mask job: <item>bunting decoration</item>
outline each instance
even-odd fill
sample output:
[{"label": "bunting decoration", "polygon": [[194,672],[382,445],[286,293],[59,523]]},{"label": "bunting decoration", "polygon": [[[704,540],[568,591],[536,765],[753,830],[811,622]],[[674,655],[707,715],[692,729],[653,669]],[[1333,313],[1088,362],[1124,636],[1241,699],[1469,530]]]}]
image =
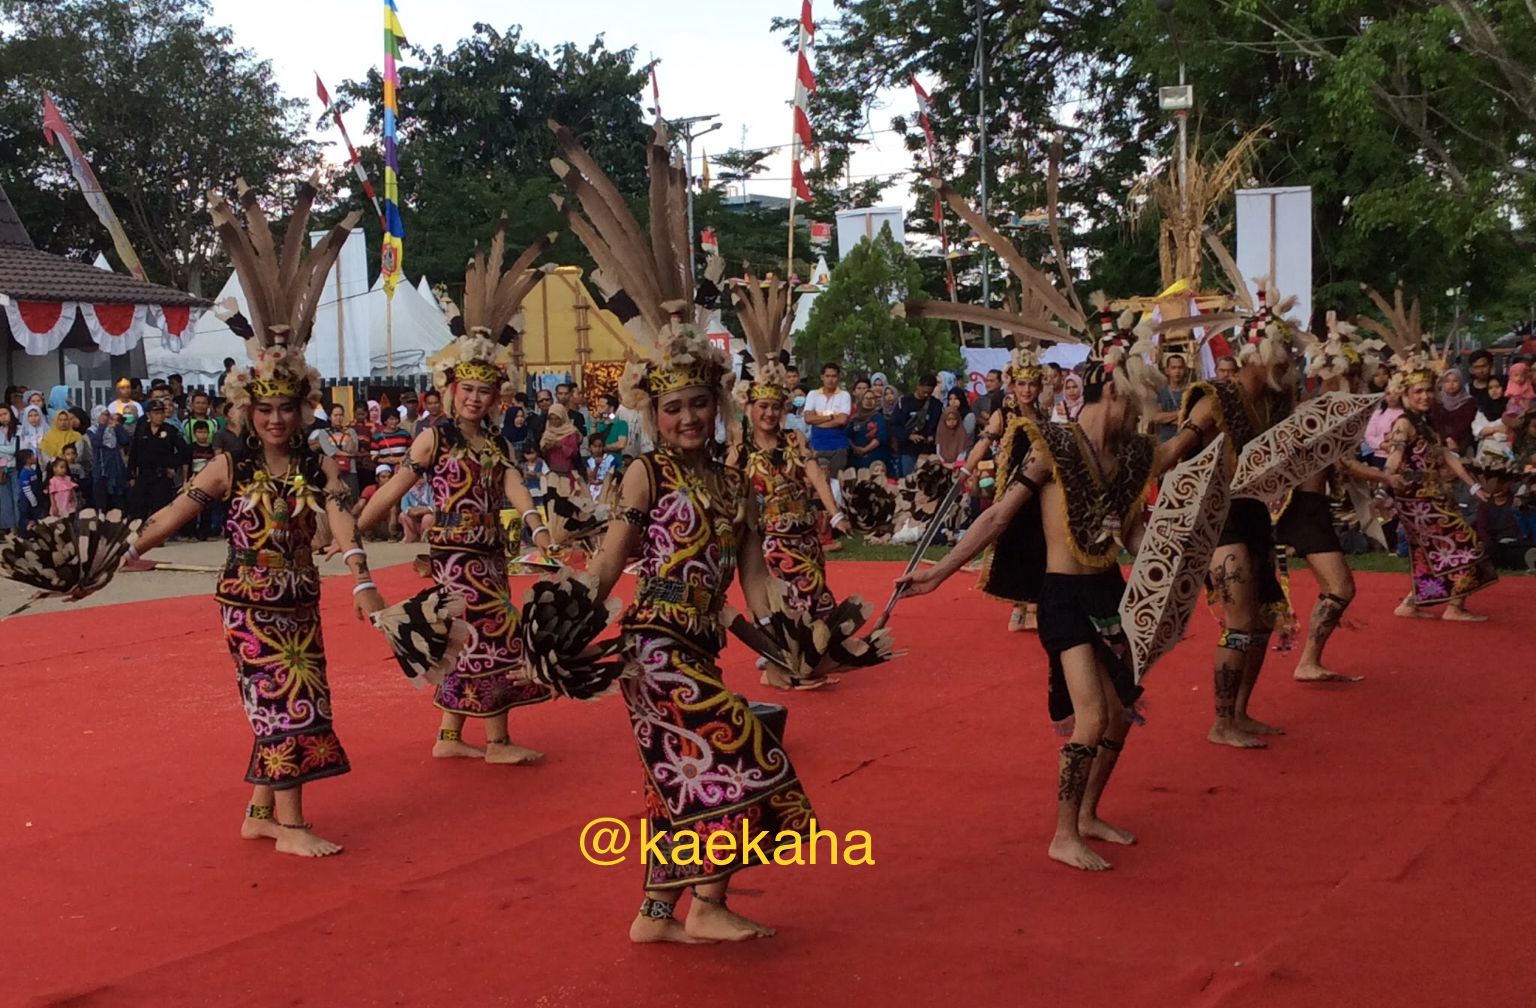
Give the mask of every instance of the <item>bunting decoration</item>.
[{"label": "bunting decoration", "polygon": [[112,208],[89,163],[82,152],[72,131],[57,109],[49,92],[44,91],[42,130],[49,145],[57,144],[68,162],[72,173],[84,197],[110,235],[119,258],[134,277],[142,281],[147,279],[141,263],[131,245],[120,221]]},{"label": "bunting decoration", "polygon": [[794,196],[800,200],[808,202],[812,197],[802,169],[801,160],[805,151],[813,146],[813,138],[808,115],[808,98],[815,89],[815,79],[808,59],[814,35],[811,0],[803,0],[801,10],[794,108],[794,130],[791,154],[792,187]]},{"label": "bunting decoration", "polygon": [[373,186],[363,167],[357,150],[353,144],[339,113],[333,106],[327,89],[317,72],[315,80],[318,98],[326,113],[330,114],[345,143],[348,154],[348,161],[359,180],[365,193],[371,201],[382,225],[385,219],[384,214]]},{"label": "bunting decoration", "polygon": [[399,204],[397,141],[399,80],[397,64],[403,46],[407,41],[399,22],[395,0],[384,0],[383,142],[384,146],[384,174],[383,235],[381,253],[381,276],[387,297],[391,299],[403,275],[403,243],[404,231]]}]

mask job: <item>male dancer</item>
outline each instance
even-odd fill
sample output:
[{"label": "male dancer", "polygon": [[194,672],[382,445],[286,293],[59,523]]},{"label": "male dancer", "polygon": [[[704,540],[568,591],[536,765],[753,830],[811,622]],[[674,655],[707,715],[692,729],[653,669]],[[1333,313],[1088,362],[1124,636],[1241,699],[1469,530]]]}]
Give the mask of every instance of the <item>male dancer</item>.
[{"label": "male dancer", "polygon": [[[1086,838],[1131,845],[1135,836],[1100,819],[1098,807],[1105,785],[1118,759],[1134,715],[1128,711],[1142,692],[1136,681],[1117,613],[1124,587],[1117,560],[1121,541],[1134,548],[1139,545],[1144,503],[1155,452],[1155,440],[1134,432],[1143,401],[1151,401],[1160,376],[1139,354],[1115,348],[1104,361],[1090,359],[1083,373],[1085,404],[1076,424],[1041,423],[1027,418],[1015,421],[1031,448],[1007,476],[1007,488],[940,563],[899,579],[909,595],[930,592],[1001,535],[1030,500],[1039,497],[1045,544],[1044,577],[1039,610],[1039,637],[1051,664],[1049,704],[1053,721],[1070,723],[1071,740],[1060,750],[1057,827],[1048,850],[1049,857],[1082,870],[1103,871],[1112,865],[1085,843]],[[997,559],[1011,565],[1040,564],[1040,556],[1022,554]]]},{"label": "male dancer", "polygon": [[[1266,654],[1276,612],[1286,601],[1276,573],[1273,527],[1267,506],[1254,498],[1233,498],[1211,562],[1207,582],[1213,601],[1221,603],[1225,625],[1218,641],[1214,673],[1215,719],[1207,737],[1211,742],[1241,748],[1266,748],[1260,735],[1283,734],[1282,730],[1249,717],[1248,705]],[[1193,383],[1185,395],[1179,432],[1161,448],[1158,472],[1198,453],[1218,433],[1224,433],[1229,450],[1240,454],[1249,442],[1289,414],[1292,398],[1289,388],[1291,358],[1289,325],[1259,317],[1251,327],[1249,338],[1238,354],[1238,371],[1233,379]]]},{"label": "male dancer", "polygon": [[[1355,584],[1334,524],[1331,499],[1327,492],[1330,478],[1376,482],[1395,488],[1401,486],[1401,477],[1372,468],[1348,458],[1302,482],[1292,493],[1274,528],[1277,540],[1305,558],[1320,591],[1309,622],[1307,638],[1293,677],[1302,682],[1358,682],[1364,677],[1334,673],[1322,665],[1322,653],[1355,594]],[[1362,357],[1348,339],[1347,332],[1336,328],[1332,338],[1314,351],[1307,373],[1320,379],[1319,394],[1336,391],[1357,392],[1364,388]]]}]

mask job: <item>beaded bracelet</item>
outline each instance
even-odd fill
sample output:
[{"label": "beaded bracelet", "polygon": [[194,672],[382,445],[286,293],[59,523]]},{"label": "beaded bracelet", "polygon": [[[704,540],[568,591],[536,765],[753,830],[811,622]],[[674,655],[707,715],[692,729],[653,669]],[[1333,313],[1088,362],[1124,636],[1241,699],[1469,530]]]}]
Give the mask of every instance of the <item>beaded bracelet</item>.
[{"label": "beaded bracelet", "polygon": [[355,547],[344,552],[341,559],[344,563],[354,556],[359,556],[363,558],[366,565],[367,556],[366,552],[363,548]]}]

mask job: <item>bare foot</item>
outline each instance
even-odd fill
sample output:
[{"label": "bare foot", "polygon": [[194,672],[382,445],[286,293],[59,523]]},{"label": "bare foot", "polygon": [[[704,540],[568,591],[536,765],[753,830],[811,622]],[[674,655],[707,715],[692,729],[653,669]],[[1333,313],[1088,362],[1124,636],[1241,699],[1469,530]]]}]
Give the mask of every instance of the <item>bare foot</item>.
[{"label": "bare foot", "polygon": [[486,750],[471,745],[460,740],[443,740],[439,739],[434,745],[432,752],[434,758],[451,758],[455,757],[476,758],[482,758],[486,756]]},{"label": "bare foot", "polygon": [[1136,843],[1136,837],[1128,831],[1112,825],[1096,817],[1079,818],[1078,829],[1080,836],[1086,839],[1094,839],[1124,845],[1132,845]]},{"label": "bare foot", "polygon": [[1431,619],[1435,618],[1433,615],[1425,612],[1419,607],[1408,603],[1402,603],[1393,611],[1393,615],[1398,617],[1420,619]]},{"label": "bare foot", "polygon": [[323,857],[340,853],[343,849],[341,845],[321,838],[306,828],[294,828],[279,826],[276,841],[277,851],[303,857]]},{"label": "bare foot", "polygon": [[276,839],[280,833],[280,827],[271,819],[256,819],[246,815],[242,824],[240,834],[243,839]]},{"label": "bare foot", "polygon": [[1208,740],[1214,743],[1244,749],[1262,749],[1267,748],[1267,743],[1256,737],[1240,730],[1233,726],[1224,726],[1220,724],[1213,724],[1208,734]]},{"label": "bare foot", "polygon": [[1079,869],[1089,871],[1103,871],[1112,869],[1112,864],[1090,848],[1079,838],[1054,836],[1048,851],[1049,857],[1060,862]]},{"label": "bare foot", "polygon": [[710,939],[695,937],[688,933],[683,923],[671,918],[655,919],[638,915],[630,927],[630,940],[635,943],[661,943],[666,942],[695,944],[712,943]]},{"label": "bare foot", "polygon": [[775,930],[755,922],[731,911],[726,907],[709,903],[697,898],[691,902],[685,925],[686,933],[694,938],[706,941],[741,941],[775,936]]},{"label": "bare foot", "polygon": [[1484,622],[1488,620],[1488,616],[1484,614],[1474,614],[1463,608],[1448,607],[1442,615],[1441,619],[1449,621],[1476,622]]},{"label": "bare foot", "polygon": [[1365,677],[1357,675],[1345,675],[1332,672],[1319,665],[1310,663],[1298,665],[1293,674],[1294,680],[1302,682],[1333,682],[1348,683],[1361,681]]},{"label": "bare foot", "polygon": [[1238,730],[1252,735],[1284,735],[1285,731],[1281,728],[1245,716],[1237,718],[1236,723]]},{"label": "bare foot", "polygon": [[484,756],[486,763],[515,765],[522,764],[532,764],[543,758],[543,753],[513,744],[509,741],[501,742],[488,742]]}]

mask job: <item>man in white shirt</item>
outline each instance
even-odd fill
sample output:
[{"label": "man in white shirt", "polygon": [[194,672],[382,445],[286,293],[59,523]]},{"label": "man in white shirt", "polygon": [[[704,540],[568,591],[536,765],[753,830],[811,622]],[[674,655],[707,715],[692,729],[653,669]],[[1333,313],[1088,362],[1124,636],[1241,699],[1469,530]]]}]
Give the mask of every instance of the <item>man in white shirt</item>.
[{"label": "man in white shirt", "polygon": [[850,393],[838,387],[841,370],[839,364],[828,362],[822,370],[822,386],[807,395],[802,417],[810,429],[810,448],[829,478],[834,478],[846,467],[848,454],[847,424],[851,413],[852,405]]}]

